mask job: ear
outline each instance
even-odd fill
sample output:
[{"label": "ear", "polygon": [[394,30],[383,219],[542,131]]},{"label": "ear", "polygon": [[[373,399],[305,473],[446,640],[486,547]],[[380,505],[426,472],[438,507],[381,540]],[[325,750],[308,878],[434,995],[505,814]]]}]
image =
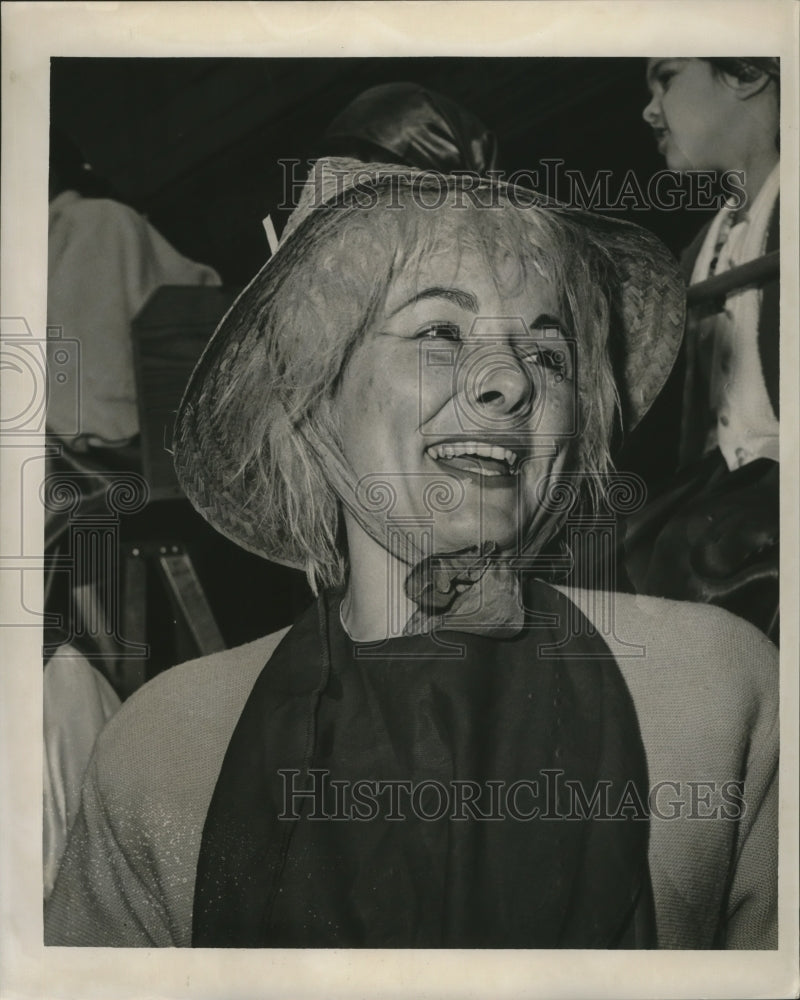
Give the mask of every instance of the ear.
[{"label": "ear", "polygon": [[767,89],[771,81],[771,76],[755,67],[745,66],[736,74],[726,72],[722,74],[727,84],[733,89],[740,100],[746,100]]}]

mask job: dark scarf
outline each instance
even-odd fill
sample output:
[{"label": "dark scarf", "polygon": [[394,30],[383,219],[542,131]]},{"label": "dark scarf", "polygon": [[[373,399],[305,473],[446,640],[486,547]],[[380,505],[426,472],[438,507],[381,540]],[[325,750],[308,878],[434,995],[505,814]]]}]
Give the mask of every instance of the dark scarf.
[{"label": "dark scarf", "polygon": [[[536,582],[527,592],[528,628],[511,640],[449,632],[411,636],[372,645],[352,643],[339,625],[337,597],[324,597],[290,630],[258,678],[229,744],[205,823],[194,890],[193,945],[200,947],[655,947],[647,861],[647,767],[633,704],[611,652],[575,606],[558,592]],[[354,789],[359,781],[406,781],[419,797],[399,802],[402,819],[389,819],[387,797],[377,796],[378,816],[359,820],[325,782],[324,774]],[[452,797],[443,818],[433,818],[441,804],[434,785],[452,796],[457,781],[476,783],[478,816],[451,818]],[[586,797],[605,786],[604,819],[580,819],[581,807],[558,780],[577,782]],[[523,781],[538,781],[538,793],[526,784],[514,805],[491,803],[490,783],[499,781],[504,789]],[[287,788],[317,792],[286,799]],[[537,819],[521,818],[539,806]]]}]

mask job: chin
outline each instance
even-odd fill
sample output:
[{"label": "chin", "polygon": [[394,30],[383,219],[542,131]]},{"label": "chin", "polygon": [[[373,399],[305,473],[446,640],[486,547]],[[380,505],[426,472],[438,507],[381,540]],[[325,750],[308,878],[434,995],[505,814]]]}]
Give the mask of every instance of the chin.
[{"label": "chin", "polygon": [[513,549],[517,540],[517,532],[513,526],[509,527],[508,522],[498,523],[492,518],[484,518],[484,522],[481,526],[476,519],[469,524],[459,525],[448,523],[445,529],[435,536],[436,551],[441,553],[457,551],[474,547],[479,547],[488,542],[493,542],[501,551],[509,551]]},{"label": "chin", "polygon": [[684,154],[678,151],[670,151],[668,150],[665,155],[665,162],[668,169],[677,172],[685,172],[689,170],[695,169]]}]

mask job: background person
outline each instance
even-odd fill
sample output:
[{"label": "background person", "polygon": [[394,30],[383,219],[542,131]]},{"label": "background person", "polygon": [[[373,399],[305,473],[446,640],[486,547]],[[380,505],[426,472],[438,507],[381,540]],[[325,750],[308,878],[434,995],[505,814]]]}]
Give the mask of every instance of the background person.
[{"label": "background person", "polygon": [[[771,281],[746,284],[729,292],[722,302],[703,302],[689,312],[682,363],[683,386],[677,388],[681,414],[661,412],[679,437],[679,471],[676,479],[666,475],[652,503],[628,523],[626,570],[639,592],[719,604],[751,620],[775,639],[778,631],[778,509],[779,411],[778,388],[779,333],[778,326],[779,284],[776,276]],[[734,194],[682,255],[682,270],[691,286],[779,248],[779,67],[777,58],[702,59],[655,58],[648,61],[647,78],[652,97],[643,113],[671,170],[739,171],[745,202]]]},{"label": "background person", "polygon": [[[107,449],[129,445],[139,432],[131,332],[132,320],[157,288],[164,285],[220,285],[220,278],[212,268],[184,258],[135,210],[117,200],[100,194],[108,189],[86,163],[80,151],[64,132],[51,128],[48,249],[48,326],[60,328],[63,336],[80,342],[80,426],[75,427],[74,390],[55,381],[48,388],[47,430],[75,450]],[[50,352],[58,350],[58,339],[50,341]]]},{"label": "background person", "polygon": [[450,98],[413,82],[395,82],[366,89],[336,115],[325,131],[321,145],[321,152],[327,156],[343,156],[361,160],[401,164],[444,173],[464,171],[484,176],[498,167],[498,147],[495,135],[472,113]]}]

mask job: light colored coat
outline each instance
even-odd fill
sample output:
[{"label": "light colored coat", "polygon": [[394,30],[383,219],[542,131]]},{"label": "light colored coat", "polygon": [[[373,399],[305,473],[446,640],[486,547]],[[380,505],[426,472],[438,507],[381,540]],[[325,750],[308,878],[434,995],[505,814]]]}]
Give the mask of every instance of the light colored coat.
[{"label": "light colored coat", "polygon": [[[648,762],[653,806],[649,853],[660,948],[710,948],[723,937],[728,948],[777,948],[777,820],[778,678],[776,649],[756,629],[720,609],[635,596],[569,592],[569,596],[600,630],[619,662],[637,711]],[[53,945],[139,946],[190,946],[195,872],[206,813],[229,740],[252,686],[284,633],[278,633],[248,645],[173,668],[144,687],[124,705],[100,736],[84,788],[82,805],[46,915],[45,941]],[[743,815],[730,791],[731,783],[743,782]],[[613,612],[613,634],[606,634],[609,606]]]}]

